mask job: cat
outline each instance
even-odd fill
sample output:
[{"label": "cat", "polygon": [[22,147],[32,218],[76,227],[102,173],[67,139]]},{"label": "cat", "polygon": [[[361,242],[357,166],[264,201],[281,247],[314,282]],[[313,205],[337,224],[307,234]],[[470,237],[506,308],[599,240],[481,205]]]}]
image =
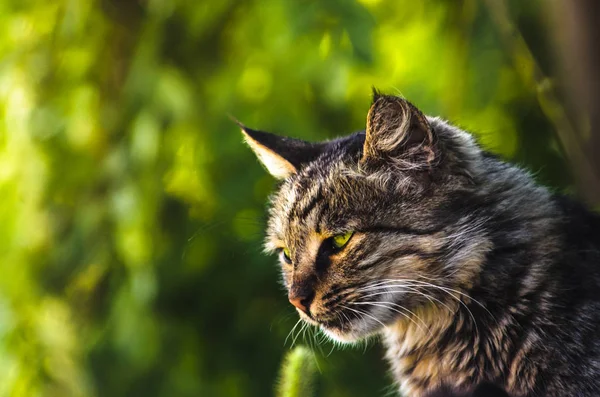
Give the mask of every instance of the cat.
[{"label": "cat", "polygon": [[495,384],[513,397],[554,396],[600,396],[600,218],[575,202],[537,185],[528,173],[483,150],[471,135],[438,118],[426,116],[406,99],[374,92],[364,131],[326,142],[312,143],[241,127],[246,141],[267,170],[281,182],[270,203],[265,249],[279,255],[283,281],[290,300],[303,320],[314,325],[336,341],[348,344],[377,334],[382,339],[394,379],[402,395],[421,397],[435,394],[443,386],[460,396],[482,383]]}]

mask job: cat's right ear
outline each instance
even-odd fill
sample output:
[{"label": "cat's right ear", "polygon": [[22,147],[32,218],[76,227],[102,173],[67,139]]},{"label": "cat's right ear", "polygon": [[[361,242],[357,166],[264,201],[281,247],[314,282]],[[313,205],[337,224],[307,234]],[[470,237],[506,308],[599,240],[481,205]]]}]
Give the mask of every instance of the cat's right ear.
[{"label": "cat's right ear", "polygon": [[372,105],[369,110],[367,118],[366,135],[361,163],[366,164],[392,161],[396,164],[412,170],[425,170],[431,167],[438,156],[434,133],[425,116],[413,105],[405,99],[394,96],[380,94],[374,90]]},{"label": "cat's right ear", "polygon": [[237,122],[241,129],[244,136],[245,140],[263,165],[271,175],[278,179],[285,179],[294,174],[304,165],[316,159],[324,150],[326,144],[312,143],[297,139],[285,137],[261,131],[251,129]]}]

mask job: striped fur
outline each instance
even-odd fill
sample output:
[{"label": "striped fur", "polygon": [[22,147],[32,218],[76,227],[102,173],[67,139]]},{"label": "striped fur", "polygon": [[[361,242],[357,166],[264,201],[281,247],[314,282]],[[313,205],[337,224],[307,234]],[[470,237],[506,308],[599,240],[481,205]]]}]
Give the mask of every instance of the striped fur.
[{"label": "striped fur", "polygon": [[[387,357],[400,390],[408,396],[426,396],[442,388],[465,394],[483,382],[497,385],[513,396],[600,396],[600,226],[598,217],[566,198],[552,194],[534,183],[530,175],[482,150],[470,135],[439,119],[427,117],[402,98],[376,94],[367,118],[367,131],[324,143],[305,143],[243,128],[259,158],[278,156],[288,171],[271,201],[266,247],[269,251],[280,252],[283,282],[288,290],[301,288],[306,294],[309,312],[298,311],[301,317],[337,341],[350,342],[379,334],[387,348]],[[332,250],[331,236],[353,230],[354,234],[343,250]],[[281,253],[283,247],[289,249],[291,264]]]}]

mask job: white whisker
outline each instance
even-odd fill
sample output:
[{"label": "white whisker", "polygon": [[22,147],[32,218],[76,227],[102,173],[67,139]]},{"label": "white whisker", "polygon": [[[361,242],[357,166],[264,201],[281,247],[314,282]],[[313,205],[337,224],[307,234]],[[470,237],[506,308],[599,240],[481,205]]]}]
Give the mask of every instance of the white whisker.
[{"label": "white whisker", "polygon": [[370,314],[366,312],[362,311],[358,309],[354,309],[344,305],[342,305],[340,306],[356,313],[364,315],[374,320],[380,324],[384,327],[385,327],[385,324]]},{"label": "white whisker", "polygon": [[[284,342],[284,346],[285,346],[290,336],[294,337],[293,336],[294,331],[300,323],[302,321],[301,317],[295,324],[293,327],[287,335]],[[292,345],[293,347],[293,342]]]}]

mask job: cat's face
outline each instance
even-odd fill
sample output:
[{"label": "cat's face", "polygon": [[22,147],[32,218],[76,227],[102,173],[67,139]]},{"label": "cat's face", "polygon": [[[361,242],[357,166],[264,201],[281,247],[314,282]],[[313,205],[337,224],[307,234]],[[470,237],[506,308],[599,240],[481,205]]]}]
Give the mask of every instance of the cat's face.
[{"label": "cat's face", "polygon": [[376,95],[368,116],[366,133],[359,133],[330,142],[311,144],[244,128],[247,140],[268,170],[284,182],[272,199],[266,247],[279,255],[283,280],[289,299],[304,320],[319,326],[331,337],[340,341],[353,341],[378,332],[384,327],[401,320],[419,325],[432,307],[453,307],[456,302],[449,295],[453,289],[467,285],[477,271],[486,243],[479,238],[472,241],[460,223],[465,221],[459,209],[463,194],[471,184],[471,176],[460,157],[472,155],[475,145],[465,137],[459,137],[455,147],[441,142],[430,122],[412,105],[400,98]]}]

